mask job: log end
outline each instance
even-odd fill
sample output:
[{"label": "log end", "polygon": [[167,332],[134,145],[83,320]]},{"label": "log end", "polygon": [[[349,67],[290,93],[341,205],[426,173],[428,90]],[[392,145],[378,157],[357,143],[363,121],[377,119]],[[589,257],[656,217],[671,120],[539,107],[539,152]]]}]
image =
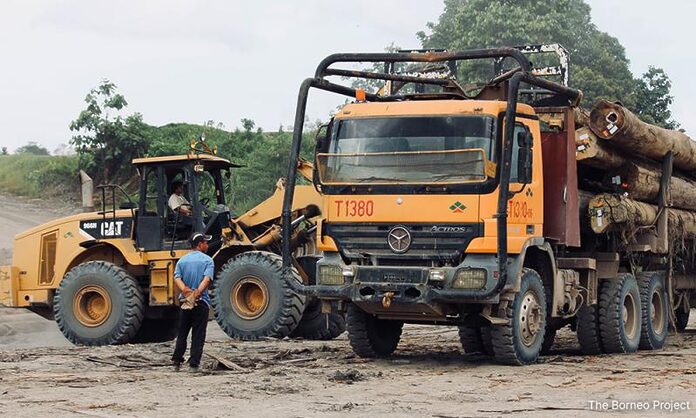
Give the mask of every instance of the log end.
[{"label": "log end", "polygon": [[623,128],[625,119],[624,109],[623,106],[604,100],[600,100],[593,108],[590,113],[590,118],[589,125],[591,129],[599,138],[606,139],[610,139],[617,135]]},{"label": "log end", "polygon": [[593,132],[588,127],[583,127],[576,130],[575,134],[576,150],[576,160],[579,161],[595,158],[597,154],[597,147],[596,145],[597,139]]},{"label": "log end", "polygon": [[589,202],[588,207],[588,214],[590,218],[590,224],[594,233],[599,234],[605,233],[614,222],[612,215],[612,207],[617,205],[611,205],[616,200],[616,196],[605,194],[595,195]]}]

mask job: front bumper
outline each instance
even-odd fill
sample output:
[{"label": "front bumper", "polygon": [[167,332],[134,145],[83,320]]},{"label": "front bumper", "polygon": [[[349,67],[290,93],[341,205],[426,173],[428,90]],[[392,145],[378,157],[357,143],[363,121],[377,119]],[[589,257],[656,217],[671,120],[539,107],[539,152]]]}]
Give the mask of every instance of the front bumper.
[{"label": "front bumper", "polygon": [[[420,306],[424,314],[434,314],[441,313],[441,304],[498,303],[499,295],[495,290],[500,280],[495,256],[485,255],[468,255],[460,265],[453,267],[402,267],[380,266],[346,266],[339,257],[326,256],[317,263],[317,270],[323,265],[339,265],[343,271],[344,283],[336,285],[321,285],[316,287],[316,296],[322,299],[336,299],[349,301],[358,305],[375,304],[384,305],[387,297],[390,306],[384,308],[392,312],[403,309],[413,310],[414,305]],[[476,289],[454,288],[455,275],[458,270],[467,269],[482,269],[486,271],[485,285]]]}]

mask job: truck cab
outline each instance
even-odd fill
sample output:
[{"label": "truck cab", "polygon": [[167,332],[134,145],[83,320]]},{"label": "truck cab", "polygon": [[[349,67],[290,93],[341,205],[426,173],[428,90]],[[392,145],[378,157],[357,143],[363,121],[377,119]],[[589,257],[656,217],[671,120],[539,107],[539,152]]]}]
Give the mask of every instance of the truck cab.
[{"label": "truck cab", "polygon": [[[333,270],[361,278],[351,301],[369,313],[418,321],[427,320],[448,322],[448,318],[459,314],[458,307],[432,303],[438,289],[465,289],[486,294],[495,286],[497,267],[494,259],[485,255],[496,253],[496,207],[502,137],[506,103],[501,101],[428,100],[391,103],[353,103],[342,108],[333,120],[327,137],[318,144],[316,158],[316,182],[324,197],[323,248],[324,258],[319,265],[320,279]],[[519,254],[529,239],[543,237],[543,190],[539,120],[529,105],[519,105],[512,150],[510,190],[525,189],[508,201],[508,241],[510,254]],[[531,178],[518,180],[518,174],[529,161],[518,160],[520,145],[530,141],[528,148],[534,161]],[[387,309],[382,302],[384,298],[391,300]],[[485,299],[496,301],[498,295],[492,295]]]}]

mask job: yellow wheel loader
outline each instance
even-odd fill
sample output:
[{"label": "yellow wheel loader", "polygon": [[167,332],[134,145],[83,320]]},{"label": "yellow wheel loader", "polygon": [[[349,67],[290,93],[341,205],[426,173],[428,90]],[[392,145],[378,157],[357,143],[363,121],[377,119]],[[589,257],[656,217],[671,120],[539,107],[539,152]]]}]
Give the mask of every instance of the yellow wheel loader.
[{"label": "yellow wheel loader", "polygon": [[[225,191],[234,165],[206,149],[202,151],[193,147],[187,155],[135,159],[140,181],[139,196],[137,203],[118,185],[99,185],[102,197],[102,210],[58,219],[19,234],[15,237],[12,266],[0,266],[0,304],[51,312],[64,336],[74,344],[95,345],[163,341],[175,338],[179,313],[178,292],[173,281],[174,266],[179,258],[191,251],[188,238],[193,231],[213,235],[209,253],[215,261],[216,275],[212,291],[213,310],[218,323],[230,337],[242,339],[294,336],[318,339],[334,338],[344,331],[343,316],[322,312],[320,303],[293,292],[281,273],[280,225],[284,179],[278,180],[275,192],[266,200],[240,217],[230,211]],[[316,260],[313,233],[316,228],[312,220],[320,214],[321,198],[312,185],[297,187],[290,214],[292,218],[293,280],[307,284],[314,284]],[[181,183],[184,197],[190,204],[190,216],[173,211],[168,204],[174,183]],[[299,172],[311,180],[312,166],[302,162]]]}]

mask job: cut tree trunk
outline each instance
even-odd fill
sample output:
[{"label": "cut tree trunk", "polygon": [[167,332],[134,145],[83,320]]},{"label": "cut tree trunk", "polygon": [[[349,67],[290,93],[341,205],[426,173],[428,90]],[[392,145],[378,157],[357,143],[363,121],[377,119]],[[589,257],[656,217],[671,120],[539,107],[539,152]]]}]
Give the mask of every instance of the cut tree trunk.
[{"label": "cut tree trunk", "polygon": [[626,164],[627,160],[625,159],[614,150],[609,147],[601,140],[586,126],[577,130],[575,135],[576,145],[576,160],[588,165],[604,169],[621,167]]},{"label": "cut tree trunk", "polygon": [[[661,170],[659,167],[649,164],[634,162],[629,162],[617,168],[609,170],[604,183],[610,186],[617,186],[626,191],[629,198],[645,202],[657,203],[660,188]],[[673,207],[687,210],[696,211],[696,182],[673,175],[670,179],[671,204]]]},{"label": "cut tree trunk", "polygon": [[656,160],[661,161],[668,152],[672,150],[674,157],[674,167],[690,172],[696,172],[696,142],[692,141],[690,137],[683,133],[675,130],[669,130],[642,122],[638,117],[621,105],[602,100],[595,105],[590,114],[590,121],[589,126],[598,137],[610,141],[612,145],[619,147],[628,152]]},{"label": "cut tree trunk", "polygon": [[[657,206],[610,194],[600,194],[590,200],[588,209],[592,230],[598,234],[623,228],[634,228],[654,225],[658,214]],[[674,209],[668,209],[670,234],[675,233],[683,235],[696,235],[696,212]]]},{"label": "cut tree trunk", "polygon": [[578,107],[574,107],[573,110],[574,114],[575,126],[576,129],[583,127],[588,127],[590,118],[590,110],[584,108]]}]

